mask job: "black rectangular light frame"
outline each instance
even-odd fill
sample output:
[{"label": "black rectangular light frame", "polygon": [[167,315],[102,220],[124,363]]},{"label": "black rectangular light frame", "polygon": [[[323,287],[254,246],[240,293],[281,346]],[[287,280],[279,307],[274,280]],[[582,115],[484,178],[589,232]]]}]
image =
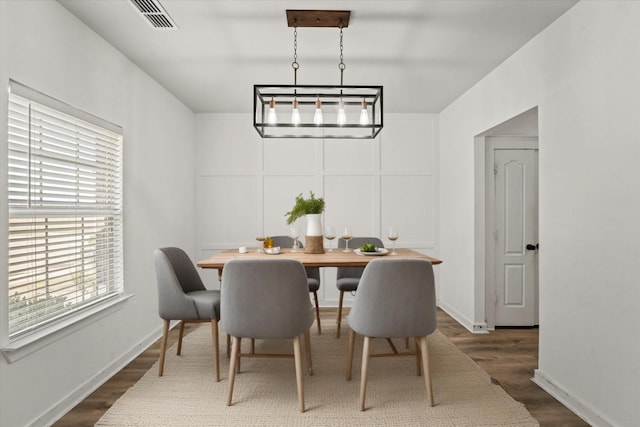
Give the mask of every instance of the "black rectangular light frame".
[{"label": "black rectangular light frame", "polygon": [[[254,108],[253,123],[255,128],[262,138],[311,138],[334,139],[375,139],[383,127],[383,86],[340,86],[318,85],[254,85]],[[347,117],[347,123],[343,125],[337,124],[335,118],[340,99],[343,103]],[[298,103],[302,122],[298,124],[291,123],[290,116],[294,98]],[[323,114],[323,125],[313,123],[313,116],[317,99],[321,101]],[[268,111],[272,98],[275,102],[278,119],[277,123],[267,123]],[[359,116],[363,99],[366,103],[369,119],[369,124],[360,124]]]}]

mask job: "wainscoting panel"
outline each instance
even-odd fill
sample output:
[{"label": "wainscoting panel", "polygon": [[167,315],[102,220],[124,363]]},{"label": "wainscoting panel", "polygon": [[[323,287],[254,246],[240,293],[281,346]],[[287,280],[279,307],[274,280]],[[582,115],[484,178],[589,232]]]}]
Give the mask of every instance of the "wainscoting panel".
[{"label": "wainscoting panel", "polygon": [[284,173],[291,174],[306,174],[315,172],[315,141],[310,139],[265,139],[263,144],[264,148],[264,174],[280,174]]},{"label": "wainscoting panel", "polygon": [[431,244],[435,241],[434,216],[434,198],[433,177],[426,175],[416,175],[400,176],[381,176],[381,236],[386,240],[388,227],[392,225],[398,227],[399,240],[395,243],[400,247],[424,245],[425,241]]},{"label": "wainscoting panel", "polygon": [[325,174],[372,174],[375,170],[374,157],[376,149],[378,145],[377,140],[326,140],[324,143],[324,157],[323,168]]},{"label": "wainscoting panel", "polygon": [[378,198],[376,192],[375,179],[369,175],[334,175],[325,177],[324,182],[326,206],[324,218],[324,224],[334,226],[339,237],[345,226],[349,226],[354,236],[371,235],[377,235],[376,223],[377,203]]}]

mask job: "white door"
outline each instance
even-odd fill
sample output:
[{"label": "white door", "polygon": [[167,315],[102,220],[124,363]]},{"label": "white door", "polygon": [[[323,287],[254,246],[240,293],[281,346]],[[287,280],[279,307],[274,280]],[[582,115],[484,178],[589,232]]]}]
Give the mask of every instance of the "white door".
[{"label": "white door", "polygon": [[537,257],[538,241],[538,149],[495,149],[494,153],[495,195],[495,235],[495,320],[495,326],[531,326],[537,324],[538,296],[538,261]]}]

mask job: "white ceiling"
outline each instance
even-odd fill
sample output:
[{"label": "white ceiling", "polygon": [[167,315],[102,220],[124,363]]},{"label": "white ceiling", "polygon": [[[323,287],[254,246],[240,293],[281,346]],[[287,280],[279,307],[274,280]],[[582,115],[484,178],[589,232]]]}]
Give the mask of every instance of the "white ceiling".
[{"label": "white ceiling", "polygon": [[[344,29],[344,84],[384,85],[385,112],[420,113],[438,113],[575,4],[577,0],[410,0],[277,1],[269,0],[159,0],[179,29],[155,30],[128,0],[58,0],[62,5],[129,58],[195,112],[251,112],[253,104],[253,84],[293,84],[293,29],[287,26],[286,9],[351,10],[350,26]],[[298,84],[339,84],[339,34],[337,28],[298,28]]]}]

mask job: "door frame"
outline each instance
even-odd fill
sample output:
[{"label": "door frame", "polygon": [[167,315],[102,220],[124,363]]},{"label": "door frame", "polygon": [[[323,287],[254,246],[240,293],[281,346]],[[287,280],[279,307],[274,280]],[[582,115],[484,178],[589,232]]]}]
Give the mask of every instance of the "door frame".
[{"label": "door frame", "polygon": [[[538,137],[512,136],[487,136],[484,141],[485,155],[484,175],[485,179],[485,200],[484,213],[485,221],[484,244],[485,257],[484,280],[484,310],[486,326],[489,330],[495,329],[495,320],[496,312],[495,301],[496,297],[495,280],[495,253],[496,249],[494,236],[495,224],[495,215],[493,215],[493,208],[495,204],[495,177],[494,173],[495,161],[495,151],[502,149],[527,150],[539,150]],[[535,307],[536,324],[538,317],[538,287],[536,290]]]}]

